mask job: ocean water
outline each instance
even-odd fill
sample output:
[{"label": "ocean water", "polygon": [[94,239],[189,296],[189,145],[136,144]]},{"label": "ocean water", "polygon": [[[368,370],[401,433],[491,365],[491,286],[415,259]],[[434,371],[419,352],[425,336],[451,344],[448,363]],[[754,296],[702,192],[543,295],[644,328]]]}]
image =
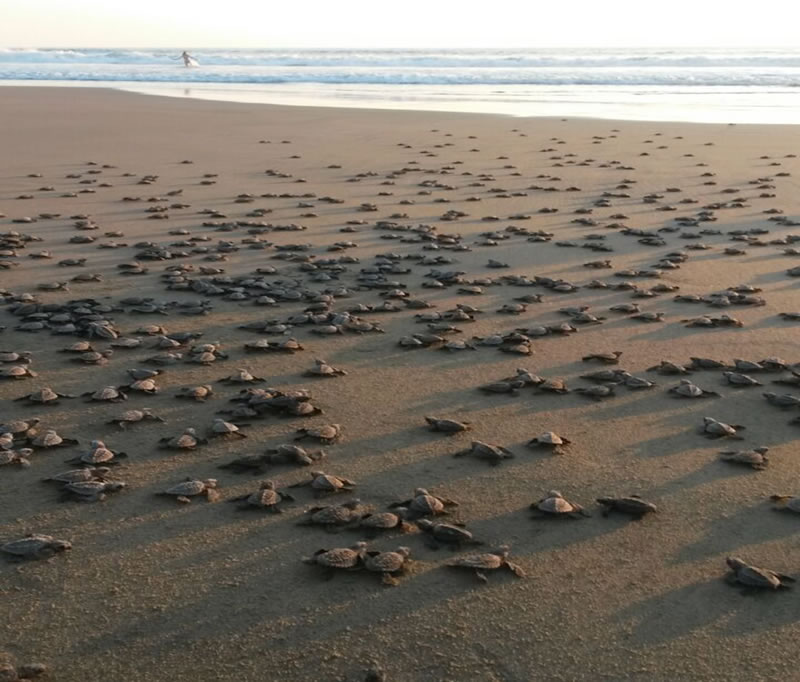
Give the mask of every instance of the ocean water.
[{"label": "ocean water", "polygon": [[285,104],[481,112],[528,116],[582,116],[612,118],[718,122],[800,123],[800,49],[569,49],[534,50],[190,50],[200,63],[196,68],[185,68],[179,57],[181,50],[63,49],[0,49],[0,84],[104,86],[171,96]]}]

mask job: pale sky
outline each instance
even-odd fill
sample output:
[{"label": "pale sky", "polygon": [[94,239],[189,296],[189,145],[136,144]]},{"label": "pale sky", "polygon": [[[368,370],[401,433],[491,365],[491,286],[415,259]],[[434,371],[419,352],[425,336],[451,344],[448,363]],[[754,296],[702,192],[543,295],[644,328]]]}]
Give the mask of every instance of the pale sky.
[{"label": "pale sky", "polygon": [[206,47],[272,48],[301,47],[589,47],[660,46],[751,47],[800,47],[800,0],[774,0],[762,3],[745,0],[293,0],[0,0],[0,47],[162,47],[196,49]]}]

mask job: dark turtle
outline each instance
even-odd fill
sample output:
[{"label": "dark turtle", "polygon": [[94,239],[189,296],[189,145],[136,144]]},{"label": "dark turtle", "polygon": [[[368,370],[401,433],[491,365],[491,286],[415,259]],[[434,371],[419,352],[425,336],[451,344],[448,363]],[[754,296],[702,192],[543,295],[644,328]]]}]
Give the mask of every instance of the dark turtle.
[{"label": "dark turtle", "polygon": [[0,467],[5,466],[15,465],[21,468],[30,468],[30,462],[29,457],[34,451],[30,448],[23,448],[18,450],[4,449],[0,449]]},{"label": "dark turtle", "polygon": [[452,549],[460,548],[464,544],[479,545],[484,543],[473,538],[473,534],[465,528],[460,525],[433,521],[424,518],[416,521],[416,525],[426,534],[426,545],[433,549],[438,549],[441,544],[446,544]]},{"label": "dark turtle", "polygon": [[49,535],[35,534],[30,534],[22,538],[0,545],[0,552],[4,553],[10,560],[17,561],[47,559],[57,554],[72,549],[72,544],[68,541],[56,539]]},{"label": "dark turtle", "polygon": [[615,387],[613,384],[599,384],[589,387],[581,387],[573,390],[577,393],[584,395],[598,401],[615,395],[614,391]]},{"label": "dark turtle", "polygon": [[554,432],[549,431],[541,434],[527,442],[527,447],[545,447],[550,449],[555,454],[563,454],[565,447],[571,444],[570,440]]},{"label": "dark turtle", "polygon": [[392,530],[396,530],[403,533],[409,532],[412,528],[404,519],[402,514],[393,512],[378,512],[364,514],[359,521],[357,528],[363,531],[367,537],[375,537],[379,532]]},{"label": "dark turtle", "polygon": [[788,588],[797,580],[793,577],[775,572],[771,570],[751,565],[737,557],[727,557],[726,562],[731,571],[726,577],[726,581],[730,584],[742,586],[747,589],[770,589],[775,590]]},{"label": "dark turtle", "polygon": [[514,457],[514,453],[502,446],[487,443],[480,441],[472,441],[470,448],[453,453],[455,457],[472,456],[485,461],[494,466],[499,464],[505,459],[509,459]]},{"label": "dark turtle", "polygon": [[768,466],[769,460],[766,454],[770,448],[764,446],[750,450],[734,451],[724,451],[720,453],[720,459],[731,463],[750,467],[756,470],[763,470]]},{"label": "dark turtle", "polygon": [[219,418],[215,418],[208,430],[208,438],[247,438],[246,434],[242,433],[240,430],[240,426],[247,426],[243,424],[238,425]]},{"label": "dark turtle", "polygon": [[59,447],[67,447],[77,445],[78,441],[75,439],[61,437],[55,430],[47,430],[28,439],[28,445],[35,449],[47,449]]},{"label": "dark turtle", "polygon": [[54,405],[59,404],[59,400],[63,398],[69,399],[77,397],[76,396],[55,391],[49,387],[44,387],[23,396],[16,398],[15,401],[26,401],[31,404]]},{"label": "dark turtle", "polygon": [[61,501],[72,500],[91,503],[104,500],[108,493],[114,493],[125,489],[126,485],[123,481],[105,481],[94,479],[93,480],[72,482],[65,484],[61,491]]},{"label": "dark turtle", "polygon": [[410,559],[411,550],[407,547],[399,547],[394,551],[381,552],[375,551],[367,551],[363,557],[364,568],[369,571],[381,574],[383,584],[393,586],[398,583],[396,576],[403,574],[411,560]]},{"label": "dark turtle", "polygon": [[687,368],[668,361],[662,360],[658,365],[648,368],[647,371],[655,371],[661,374],[668,375],[685,374],[689,374],[690,372]]},{"label": "dark turtle", "polygon": [[71,483],[95,480],[103,480],[112,470],[108,467],[99,467],[93,468],[85,467],[62,472],[51,477],[42,479],[43,482],[52,482],[61,485]]},{"label": "dark turtle", "polygon": [[208,443],[207,439],[198,437],[195,429],[190,427],[184,430],[183,434],[173,437],[166,437],[159,439],[159,447],[167,449],[194,449],[199,445],[204,445]]},{"label": "dark turtle", "polygon": [[545,497],[530,505],[530,509],[534,512],[534,516],[538,518],[563,518],[578,519],[591,516],[580,505],[566,500],[560,492],[555,490],[550,490]]},{"label": "dark turtle", "polygon": [[788,495],[774,494],[769,497],[776,505],[773,509],[777,511],[785,511],[800,514],[800,497]]},{"label": "dark turtle", "polygon": [[623,351],[614,351],[612,352],[592,353],[582,357],[582,362],[598,361],[607,364],[618,364]]},{"label": "dark turtle", "polygon": [[762,386],[763,384],[748,375],[736,372],[726,371],[722,373],[729,384],[739,387],[752,386]]},{"label": "dark turtle", "polygon": [[450,419],[445,419],[428,416],[426,416],[425,420],[430,427],[430,430],[450,434],[454,434],[472,429],[469,422],[462,422]]},{"label": "dark turtle", "polygon": [[282,513],[281,503],[285,501],[294,501],[294,497],[286,493],[277,490],[275,484],[272,480],[266,480],[261,482],[259,489],[255,492],[232,498],[230,502],[240,502],[239,508],[253,510],[255,509],[266,510],[273,513]]},{"label": "dark turtle", "polygon": [[8,422],[4,424],[0,425],[0,435],[10,434],[13,440],[23,440],[31,436],[35,435],[35,427],[40,422],[40,418],[32,418],[25,420],[17,420]]},{"label": "dark turtle", "polygon": [[761,395],[772,405],[783,408],[795,407],[800,406],[800,398],[791,394],[777,394],[773,392],[766,392]]},{"label": "dark turtle", "polygon": [[692,370],[723,369],[728,369],[729,365],[726,362],[709,358],[691,357],[691,362],[686,368]]},{"label": "dark turtle", "polygon": [[164,422],[164,419],[154,414],[150,408],[143,408],[135,410],[129,410],[124,412],[118,417],[107,422],[107,424],[114,424],[124,429],[127,425],[134,424],[146,421],[151,421]]},{"label": "dark turtle", "polygon": [[679,384],[670,388],[668,392],[677,397],[694,398],[718,397],[721,395],[714,391],[709,391],[702,389],[689,380],[683,378]]},{"label": "dark turtle", "polygon": [[196,402],[204,402],[213,395],[213,388],[209,385],[198,385],[200,386],[186,387],[181,388],[175,396],[177,398],[196,400]]},{"label": "dark turtle", "polygon": [[263,378],[254,376],[247,370],[243,368],[239,368],[235,373],[217,380],[223,383],[232,383],[236,384],[249,383],[258,383],[266,381]]},{"label": "dark turtle", "polygon": [[657,507],[652,503],[645,501],[637,495],[631,495],[629,496],[616,498],[612,497],[602,497],[597,499],[597,502],[603,506],[603,516],[607,516],[613,512],[618,512],[630,515],[638,520],[647,514],[657,512]]},{"label": "dark turtle", "polygon": [[526,577],[523,569],[518,565],[509,561],[508,557],[511,549],[505,544],[494,551],[487,553],[470,555],[458,558],[448,563],[447,566],[453,568],[463,568],[472,570],[477,578],[484,583],[488,582],[485,572],[491,570],[496,570],[504,567],[510,570],[518,577]]},{"label": "dark turtle", "polygon": [[119,459],[128,457],[126,453],[112,450],[106,447],[105,443],[100,440],[92,440],[90,444],[89,450],[76,457],[66,460],[66,463],[93,467],[100,466],[113,466],[119,463]]}]

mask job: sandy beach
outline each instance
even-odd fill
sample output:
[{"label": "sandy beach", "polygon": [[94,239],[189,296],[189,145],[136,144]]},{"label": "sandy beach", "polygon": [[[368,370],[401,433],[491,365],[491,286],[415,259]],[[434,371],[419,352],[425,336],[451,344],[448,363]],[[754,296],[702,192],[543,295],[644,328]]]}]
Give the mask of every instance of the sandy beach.
[{"label": "sandy beach", "polygon": [[[693,358],[800,361],[797,323],[779,315],[800,311],[790,235],[800,235],[800,127],[638,122],[254,105],[168,98],[86,88],[3,87],[0,93],[0,230],[41,237],[1,259],[18,265],[1,270],[0,351],[31,351],[34,378],[0,380],[0,424],[34,417],[80,445],[34,452],[28,468],[0,466],[0,544],[36,532],[71,541],[72,550],[47,561],[0,562],[0,651],[48,664],[53,680],[200,680],[360,681],[375,667],[391,681],[795,680],[799,590],[746,594],[725,582],[728,555],[788,575],[800,575],[797,515],[773,512],[770,494],[800,495],[796,409],[771,406],[761,393],[800,393],[800,388],[771,384],[787,371],[745,371],[765,387],[729,385],[719,368],[671,376],[647,370],[665,360],[684,366]],[[375,513],[410,497],[418,487],[459,502],[455,515],[483,546],[432,550],[421,532],[384,532],[374,539],[355,527],[336,533],[298,524],[309,507],[358,498]],[[117,309],[108,315],[124,337],[143,339],[138,349],[116,348],[106,364],[82,366],[60,351],[80,337],[17,330],[13,296],[28,292],[44,304],[91,298]],[[242,440],[215,439],[191,452],[160,449],[157,442],[193,426],[202,435],[243,387],[217,382],[243,367],[280,391],[307,389],[323,414],[305,418],[266,413],[247,422]],[[205,366],[183,357],[157,377],[158,394],[131,393],[122,404],[65,399],[58,405],[29,405],[14,399],[43,387],[74,395],[130,383],[126,369],[147,367],[157,339],[135,331],[148,324],[204,333],[195,343],[220,343],[227,356]],[[602,324],[573,323],[578,333],[531,335],[528,357],[481,345],[466,350],[398,345],[404,337],[432,332],[415,315],[452,312],[458,304],[479,308],[473,319],[435,321],[458,328],[445,343],[571,323],[561,307],[586,307]],[[57,488],[42,483],[98,439],[128,455],[110,474],[128,487],[96,503],[60,502]],[[331,580],[302,560],[321,548],[348,547],[361,540],[381,552],[409,546],[413,563],[393,588],[369,571],[340,572]],[[293,440],[296,429],[341,424],[341,437],[314,466],[275,465],[256,477],[217,467]],[[353,312],[385,333],[314,334],[308,323],[271,335],[239,328],[247,323],[288,320],[336,289],[329,309],[337,313],[394,302],[399,312]],[[295,488],[282,514],[239,510],[227,500],[255,491],[264,478],[284,489],[318,469],[356,482],[355,491],[316,500],[308,488]],[[491,570],[486,584],[446,563],[505,545],[526,576]],[[600,385],[580,377],[604,369],[623,369],[656,385],[635,390],[618,383],[611,397],[596,400],[575,390]],[[156,494],[186,478],[217,479],[221,501],[181,504]],[[256,277],[305,294],[259,306],[254,288],[230,297],[232,282],[261,268],[276,270]],[[564,395],[522,385],[515,393],[487,394],[478,388],[514,375],[518,368],[568,384]],[[554,490],[586,509],[589,519],[534,518],[529,506]],[[621,513],[605,517],[595,498],[637,494],[658,510],[637,521]],[[188,256],[142,263],[147,273],[125,277],[117,265],[136,262],[150,241]],[[757,470],[720,460],[720,451],[769,447],[769,467]],[[178,264],[192,282],[220,277],[218,295],[171,287],[163,273]],[[453,458],[473,441],[499,445],[515,455],[496,466],[473,456]],[[243,344],[292,337],[305,347],[298,353],[244,353]],[[703,438],[703,417],[746,427],[739,440]],[[144,406],[166,420],[120,429],[107,421]],[[563,455],[525,444],[550,430],[571,440]],[[426,415],[468,422],[471,430],[451,436],[428,429]],[[668,391],[685,378],[720,397],[681,400]],[[203,403],[174,399],[178,389],[212,383],[215,397]],[[136,295],[165,305],[163,314],[138,314],[120,300]],[[304,376],[318,357],[347,372],[333,379]],[[735,317],[743,326],[686,327],[685,319]],[[663,319],[650,323],[610,307],[633,303]],[[418,308],[386,295],[395,288],[432,307]],[[565,291],[521,282],[536,277],[569,283]],[[451,283],[429,288],[436,271],[462,273]],[[743,301],[707,297],[743,285]],[[614,365],[581,358],[620,350]],[[200,300],[209,301],[208,315],[181,314]],[[497,312],[538,294],[518,315]],[[100,274],[102,281],[70,282],[79,273]],[[59,260],[80,258],[84,267],[58,266]],[[91,339],[96,351],[111,348],[109,340]],[[313,263],[346,257],[335,269]],[[81,219],[97,223],[96,231],[75,227]],[[67,281],[69,291],[36,288]],[[92,243],[69,243],[78,234],[96,238]],[[608,269],[585,266],[608,258]]]}]

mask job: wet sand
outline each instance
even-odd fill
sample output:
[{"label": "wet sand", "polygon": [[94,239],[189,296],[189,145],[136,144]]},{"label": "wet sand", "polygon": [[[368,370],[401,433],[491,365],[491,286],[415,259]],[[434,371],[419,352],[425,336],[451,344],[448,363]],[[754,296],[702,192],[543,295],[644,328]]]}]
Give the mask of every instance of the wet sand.
[{"label": "wet sand", "polygon": [[[74,549],[47,562],[0,563],[1,647],[21,659],[47,661],[56,680],[132,679],[359,680],[375,665],[391,680],[677,680],[792,679],[799,595],[790,591],[744,596],[723,581],[729,554],[787,574],[800,574],[796,516],[770,511],[772,493],[800,494],[800,465],[795,460],[796,412],[767,405],[761,391],[794,392],[793,387],[741,388],[726,385],[719,370],[694,372],[690,378],[721,398],[679,401],[666,391],[682,378],[644,371],[663,359],[686,365],[691,356],[758,361],[771,356],[799,363],[797,322],[783,321],[778,313],[800,311],[795,280],[785,274],[800,261],[769,240],[800,233],[800,228],[768,220],[778,208],[789,221],[800,221],[799,166],[799,127],[624,122],[283,107],[182,100],[89,89],[2,88],[1,232],[15,230],[44,238],[19,251],[18,267],[0,271],[0,288],[54,302],[91,297],[110,304],[132,295],[179,302],[208,298],[214,307],[207,316],[112,314],[127,337],[143,323],[204,332],[201,342],[221,341],[230,358],[207,367],[183,362],[165,368],[156,397],[133,394],[121,405],[67,400],[59,406],[29,407],[11,400],[45,385],[71,395],[127,382],[125,371],[157,352],[147,337],[137,350],[118,349],[104,367],[79,367],[58,351],[78,338],[14,331],[17,318],[0,311],[2,349],[33,351],[35,379],[0,381],[0,422],[34,416],[82,445],[33,454],[30,469],[0,468],[0,542],[35,531],[69,539]],[[376,549],[410,546],[415,563],[395,588],[362,571],[327,580],[300,560],[320,548],[350,545],[364,536],[352,529],[333,534],[295,524],[315,499],[302,487],[283,515],[239,512],[227,502],[180,504],[153,494],[186,477],[217,478],[223,500],[251,491],[267,476],[281,487],[308,478],[306,467],[276,466],[261,478],[218,470],[220,464],[291,440],[297,427],[341,423],[343,434],[319,468],[357,481],[356,495],[378,511],[422,486],[459,501],[458,515],[488,549],[506,543],[528,578],[492,572],[486,585],[443,564],[473,550],[428,549],[418,532],[369,540]],[[529,358],[487,347],[462,351],[399,348],[400,337],[425,330],[413,309],[360,316],[381,325],[386,333],[315,336],[306,325],[290,330],[306,349],[296,354],[245,355],[241,346],[262,336],[237,326],[300,313],[309,302],[283,302],[273,307],[167,289],[161,273],[175,263],[220,267],[231,277],[269,266],[316,291],[345,285],[353,295],[335,300],[334,311],[382,302],[379,290],[358,289],[357,272],[388,252],[452,258],[438,267],[400,259],[410,275],[386,275],[443,312],[463,302],[483,309],[456,339],[570,321],[558,308],[583,305],[607,320],[572,334],[534,338]],[[190,238],[166,234],[180,227],[216,242],[247,238],[247,227],[224,233],[203,225],[202,209],[218,210],[228,218],[308,227],[260,235],[274,244],[309,243],[316,259],[346,255],[360,258],[330,282],[312,282],[299,265],[243,245],[223,262],[205,262],[202,255],[146,264],[147,275],[122,277],[116,264],[135,260],[138,242],[168,243]],[[308,388],[324,414],[306,420],[266,416],[245,429],[247,440],[213,443],[188,453],[157,449],[157,440],[195,425],[202,432],[239,388],[215,383],[241,366],[281,389]],[[593,385],[579,376],[605,367],[580,360],[588,353],[622,350],[619,367],[658,383],[639,392],[620,386],[608,401],[522,389],[518,395],[484,395],[476,387],[512,375],[519,366],[577,388]],[[96,438],[130,456],[113,474],[129,487],[97,504],[66,503],[38,480],[69,468],[64,462]],[[538,287],[484,286],[482,296],[421,287],[431,269],[462,271],[466,279],[520,275],[560,278],[581,286],[571,294]],[[532,521],[528,506],[554,488],[588,509],[591,519]],[[673,301],[675,294],[706,295],[745,283],[760,288],[767,305],[719,307]],[[422,223],[461,237],[472,251],[422,250],[423,244],[383,238]],[[658,505],[658,513],[635,522],[622,515],[602,516],[594,498],[636,493]],[[709,245],[657,279],[615,277],[623,269],[651,269],[666,255],[701,241]],[[770,446],[770,467],[757,472],[718,461],[719,450]],[[502,445],[517,455],[495,467],[472,457],[452,458],[473,439]],[[630,291],[583,288],[592,280],[679,285],[680,290],[634,299]],[[697,432],[704,416],[747,427],[743,441],[708,441]],[[744,207],[715,209],[716,220],[673,232],[656,232],[712,204],[743,198]],[[149,406],[167,422],[121,429],[105,424],[124,410]],[[511,226],[554,233],[551,242],[531,242],[519,234],[484,247],[481,234]],[[562,457],[524,446],[543,431],[556,431],[573,441]],[[450,437],[426,429],[424,415],[469,420],[472,431]],[[173,399],[177,388],[213,382],[217,396],[203,405]],[[93,244],[69,244],[77,214],[88,214],[100,226]],[[680,320],[724,313],[740,319],[743,327],[687,328]],[[642,322],[607,308],[629,301],[666,316],[661,323]],[[103,282],[69,284],[70,291],[36,291],[37,284],[68,280],[79,272],[99,273]],[[303,377],[317,357],[348,373],[332,380]],[[544,297],[519,316],[497,314],[498,308],[528,293]],[[761,245],[732,240],[729,231],[768,228]],[[647,247],[621,225],[664,237],[665,245]],[[178,203],[166,220],[148,220],[147,207]],[[599,254],[581,247],[595,233],[614,251]],[[12,219],[58,212],[58,218],[17,225]],[[58,259],[87,257],[84,268],[58,267]],[[589,269],[583,263],[610,258],[612,269]],[[329,252],[330,245],[347,239],[358,247]],[[468,214],[449,223],[440,219],[448,209]],[[376,230],[378,220],[393,220],[398,229]],[[364,220],[355,233],[340,232],[352,220]],[[31,259],[26,254],[46,249],[53,259]],[[262,218],[245,217],[257,207],[271,210]],[[722,234],[680,237],[709,228]],[[751,374],[767,384],[779,374]],[[99,249],[112,239],[128,247]],[[489,258],[510,267],[486,268]]]}]

